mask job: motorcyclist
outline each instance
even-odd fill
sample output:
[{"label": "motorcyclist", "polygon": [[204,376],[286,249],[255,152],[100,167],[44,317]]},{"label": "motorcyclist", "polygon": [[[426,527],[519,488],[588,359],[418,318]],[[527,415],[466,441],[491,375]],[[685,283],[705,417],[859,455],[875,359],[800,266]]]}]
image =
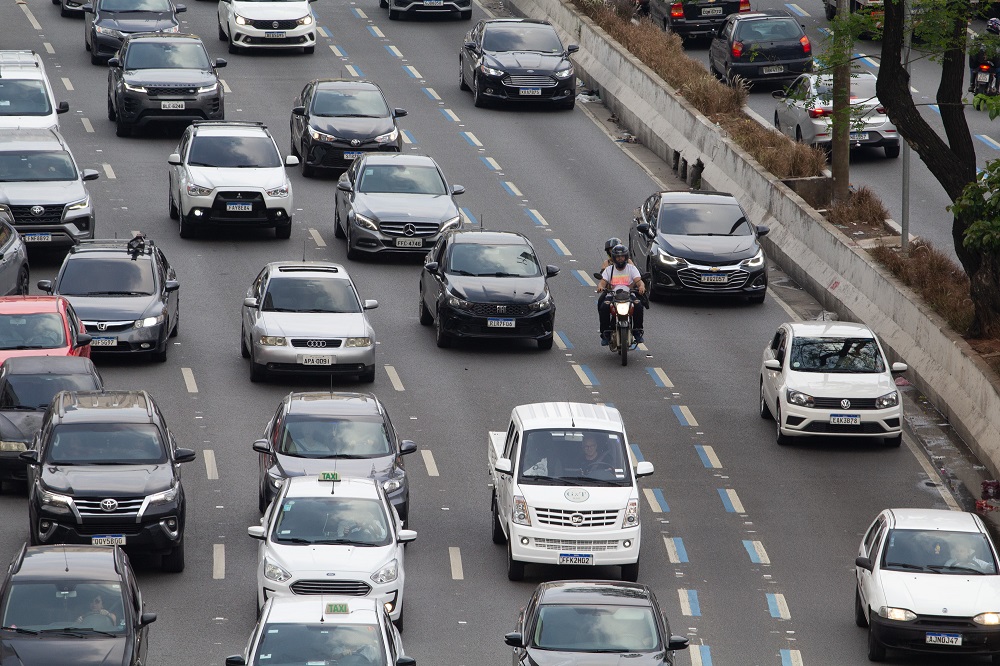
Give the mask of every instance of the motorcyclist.
[{"label": "motorcyclist", "polygon": [[[611,326],[611,320],[610,309],[614,291],[630,291],[634,287],[640,295],[645,294],[645,287],[639,271],[629,260],[629,253],[625,245],[619,244],[612,248],[611,253],[612,263],[603,270],[601,279],[597,287],[598,292],[603,294],[599,297],[599,308],[601,339],[602,347],[610,344]],[[638,343],[643,342],[643,306],[642,302],[633,297],[633,338]]]},{"label": "motorcyclist", "polygon": [[[620,245],[624,247],[624,242],[619,238],[613,237],[606,240],[604,247],[607,257],[602,263],[600,270],[601,273],[613,263],[612,256],[612,252],[613,248]],[[631,257],[628,262],[629,264],[633,264]]]},{"label": "motorcyclist", "polygon": [[970,73],[970,79],[968,89],[969,92],[974,92],[976,85],[976,77],[981,64],[992,63],[995,65],[1000,64],[1000,45],[994,37],[984,36],[980,35],[973,39],[968,48],[968,65]]}]

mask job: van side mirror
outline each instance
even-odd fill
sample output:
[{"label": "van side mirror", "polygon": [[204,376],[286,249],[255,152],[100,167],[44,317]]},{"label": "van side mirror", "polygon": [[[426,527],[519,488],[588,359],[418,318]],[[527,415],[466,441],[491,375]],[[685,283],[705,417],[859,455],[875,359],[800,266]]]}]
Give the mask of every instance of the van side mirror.
[{"label": "van side mirror", "polygon": [[648,461],[642,461],[637,464],[635,470],[635,477],[640,478],[654,474],[654,467],[652,463]]},{"label": "van side mirror", "polygon": [[510,475],[512,474],[512,462],[510,459],[502,458],[498,458],[495,463],[494,468],[498,473]]},{"label": "van side mirror", "polygon": [[869,571],[873,571],[873,564],[870,558],[866,557],[858,556],[855,561],[856,566],[865,569]]}]

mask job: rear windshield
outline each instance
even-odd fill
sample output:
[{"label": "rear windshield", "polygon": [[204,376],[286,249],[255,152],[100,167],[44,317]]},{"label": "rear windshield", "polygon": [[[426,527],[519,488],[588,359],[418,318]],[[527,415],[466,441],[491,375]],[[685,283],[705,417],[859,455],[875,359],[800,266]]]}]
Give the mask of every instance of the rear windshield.
[{"label": "rear windshield", "polygon": [[150,424],[116,424],[83,423],[79,424],[64,424],[55,426],[43,462],[64,465],[87,464],[161,464],[167,462],[166,453],[157,428]]},{"label": "rear windshield", "polygon": [[154,294],[155,285],[152,260],[147,256],[142,256],[135,259],[115,259],[81,256],[67,262],[58,282],[57,290],[61,295],[82,296],[145,296]]},{"label": "rear windshield", "polygon": [[129,70],[144,69],[166,69],[171,68],[207,70],[211,68],[207,53],[201,43],[191,42],[165,43],[161,42],[141,42],[131,44],[126,52],[124,67]]},{"label": "rear windshield", "polygon": [[25,408],[36,409],[44,409],[50,404],[55,394],[61,391],[75,391],[100,390],[101,386],[95,376],[87,374],[65,375],[50,374],[28,375],[19,375],[9,374],[0,394],[0,409]]},{"label": "rear windshield", "polygon": [[[850,85],[850,94],[852,101],[863,101],[871,99],[877,99],[876,86],[876,78],[869,76],[862,76],[852,75]],[[833,89],[833,82],[832,77],[823,76],[816,79],[816,96],[825,99],[832,99]]]},{"label": "rear windshield", "polygon": [[52,113],[52,106],[43,81],[36,80],[0,79],[0,116],[44,116]]},{"label": "rear windshield", "polygon": [[522,443],[519,468],[519,483],[541,485],[626,486],[631,484],[630,468],[621,433],[592,430],[538,430],[527,432]]},{"label": "rear windshield", "polygon": [[76,180],[78,176],[74,162],[67,151],[13,151],[11,152],[0,152],[0,182],[22,182],[65,181]]},{"label": "rear windshield", "polygon": [[751,42],[758,41],[777,41],[798,40],[804,34],[799,24],[792,18],[785,18],[778,17],[774,18],[758,19],[748,21],[739,21],[736,38],[741,41]]},{"label": "rear windshield", "polygon": [[553,28],[546,25],[514,24],[516,25],[493,25],[487,27],[483,39],[483,50],[493,52],[526,51],[533,51],[551,53],[562,53],[564,49]]},{"label": "rear windshield", "polygon": [[282,162],[273,141],[269,137],[263,136],[244,137],[238,136],[197,136],[193,140],[188,158],[188,166],[197,166],[221,168],[272,168],[282,166]]}]

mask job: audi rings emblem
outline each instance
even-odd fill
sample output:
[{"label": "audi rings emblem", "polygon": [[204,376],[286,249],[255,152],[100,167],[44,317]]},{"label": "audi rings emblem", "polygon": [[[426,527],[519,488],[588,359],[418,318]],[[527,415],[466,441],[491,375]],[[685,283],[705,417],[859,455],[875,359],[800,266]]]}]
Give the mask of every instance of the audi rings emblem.
[{"label": "audi rings emblem", "polygon": [[584,520],[584,516],[580,513],[575,513],[570,515],[570,523],[573,525],[582,525]]},{"label": "audi rings emblem", "polygon": [[279,22],[277,21],[273,21],[272,23],[272,27],[276,29],[277,28],[279,27]]},{"label": "audi rings emblem", "polygon": [[106,512],[111,512],[115,511],[118,507],[118,501],[112,498],[108,498],[102,500],[100,504],[102,510]]},{"label": "audi rings emblem", "polygon": [[358,139],[352,139],[349,143],[353,146],[357,146],[361,144],[361,141]]},{"label": "audi rings emblem", "polygon": [[405,236],[410,237],[414,236],[416,233],[416,229],[415,225],[411,223],[406,223],[403,228],[403,232]]},{"label": "audi rings emblem", "polygon": [[34,216],[39,216],[43,215],[45,211],[44,207],[39,205],[35,205],[30,208],[30,213]]},{"label": "audi rings emblem", "polygon": [[307,340],[306,346],[310,348],[326,348],[327,344],[326,340]]},{"label": "audi rings emblem", "polygon": [[96,324],[96,327],[98,331],[105,331],[107,328],[108,324],[105,322],[100,322]]},{"label": "audi rings emblem", "polygon": [[851,404],[850,400],[846,399],[842,399],[840,402],[840,406],[844,409],[846,409],[850,408]]}]

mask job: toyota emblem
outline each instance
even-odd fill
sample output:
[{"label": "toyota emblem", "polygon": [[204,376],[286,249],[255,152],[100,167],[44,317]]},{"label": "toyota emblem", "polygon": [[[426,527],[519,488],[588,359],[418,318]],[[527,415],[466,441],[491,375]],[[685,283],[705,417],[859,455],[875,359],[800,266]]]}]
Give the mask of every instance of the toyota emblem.
[{"label": "toyota emblem", "polygon": [[851,404],[850,400],[846,399],[842,399],[840,403],[840,404],[843,409],[847,409],[850,408]]},{"label": "toyota emblem", "polygon": [[360,145],[361,141],[358,139],[353,139],[349,142],[352,146],[356,146]]},{"label": "toyota emblem", "polygon": [[105,331],[107,328],[108,324],[105,322],[98,322],[96,325],[97,330],[100,331]]},{"label": "toyota emblem", "polygon": [[570,523],[573,525],[582,525],[584,520],[584,516],[580,513],[575,513],[570,515]]},{"label": "toyota emblem", "polygon": [[307,340],[306,346],[310,348],[326,348],[327,344],[326,340]]},{"label": "toyota emblem", "polygon": [[403,228],[403,232],[405,236],[410,237],[414,236],[416,233],[416,229],[415,225],[411,223],[406,223]]},{"label": "toyota emblem", "polygon": [[108,498],[102,500],[100,504],[102,510],[106,512],[111,512],[115,511],[118,507],[118,501],[112,498]]},{"label": "toyota emblem", "polygon": [[44,207],[39,205],[35,205],[30,208],[30,213],[34,216],[39,216],[43,215],[45,211]]},{"label": "toyota emblem", "polygon": [[277,21],[273,21],[272,23],[272,27],[276,29],[279,27],[279,22]]}]

